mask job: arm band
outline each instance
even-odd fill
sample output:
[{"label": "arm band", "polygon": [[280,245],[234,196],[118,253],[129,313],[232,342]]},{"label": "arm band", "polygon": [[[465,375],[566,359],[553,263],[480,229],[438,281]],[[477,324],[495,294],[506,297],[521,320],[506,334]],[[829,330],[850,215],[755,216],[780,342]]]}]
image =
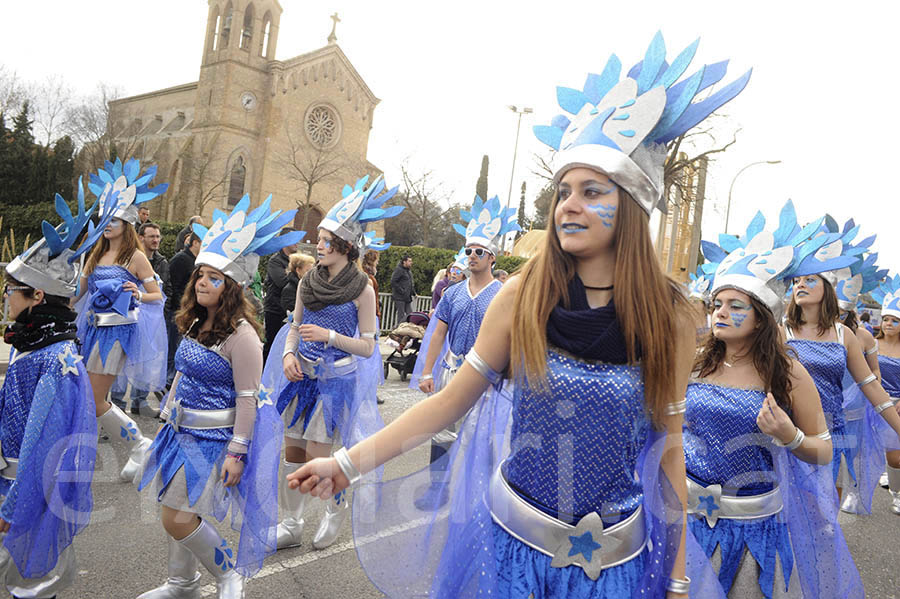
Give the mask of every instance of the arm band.
[{"label": "arm band", "polygon": [[857,384],[860,388],[872,382],[877,380],[876,374],[872,373]]},{"label": "arm band", "polygon": [[894,402],[891,400],[884,402],[875,407],[876,413],[880,414],[886,410],[894,405]]},{"label": "arm band", "polygon": [[786,444],[777,439],[774,439],[774,444],[781,447],[786,447],[787,449],[792,451],[800,446],[805,438],[805,435],[802,430],[797,427],[796,433],[794,439],[790,442]]},{"label": "arm band", "polygon": [[666,587],[667,591],[678,594],[689,594],[691,579],[685,575],[684,579],[669,578]]},{"label": "arm band", "polygon": [[342,446],[333,456],[342,472],[347,478],[351,487],[357,484],[361,478],[361,474],[352,462],[352,461],[346,448]]},{"label": "arm band", "polygon": [[496,385],[502,380],[502,374],[496,371],[481,358],[473,348],[466,356],[465,360],[492,385]]},{"label": "arm band", "polygon": [[863,353],[867,356],[878,353],[879,349],[878,341],[876,340],[874,346],[868,350],[867,350]]},{"label": "arm band", "polygon": [[815,436],[815,437],[826,441],[831,440],[831,434],[829,430],[827,430],[823,432],[816,435]]},{"label": "arm band", "polygon": [[671,416],[686,413],[686,399],[681,401],[667,404],[664,411],[664,416]]}]

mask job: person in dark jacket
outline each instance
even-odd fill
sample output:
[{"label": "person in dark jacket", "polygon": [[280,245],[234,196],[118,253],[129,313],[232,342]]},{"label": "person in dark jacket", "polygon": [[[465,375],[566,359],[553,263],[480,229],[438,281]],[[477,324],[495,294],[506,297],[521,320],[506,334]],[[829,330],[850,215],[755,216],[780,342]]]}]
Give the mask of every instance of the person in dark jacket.
[{"label": "person in dark jacket", "polygon": [[201,238],[192,231],[188,237],[186,247],[176,254],[169,263],[169,285],[165,291],[167,298],[164,314],[166,321],[168,340],[167,389],[171,387],[175,372],[174,361],[177,348],[180,341],[180,335],[174,323],[175,316],[180,308],[183,295],[194,269],[195,258],[199,254],[201,243]]},{"label": "person in dark jacket", "polygon": [[[266,276],[264,284],[264,314],[266,338],[263,350],[264,360],[267,358],[272,342],[283,324],[287,312],[281,304],[281,293],[287,282],[287,271],[290,255],[297,251],[297,243],[284,248],[270,257],[266,267]],[[296,230],[290,227],[285,227],[280,234],[285,234]]]},{"label": "person in dark jacket", "polygon": [[298,252],[290,255],[287,271],[287,282],[282,291],[281,298],[281,302],[282,306],[286,312],[292,312],[295,306],[297,290],[300,281],[303,277],[315,264],[315,259],[308,255]]},{"label": "person in dark jacket", "polygon": [[196,223],[202,225],[203,221],[202,216],[196,215],[190,218],[189,222],[178,234],[176,238],[175,251],[176,253],[181,251],[185,248],[186,240],[189,235],[192,231],[192,225]]},{"label": "person in dark jacket", "polygon": [[414,283],[411,271],[412,263],[412,258],[405,254],[393,272],[391,278],[392,298],[394,302],[397,313],[397,324],[404,322],[408,316],[412,311],[412,302],[415,295]]}]

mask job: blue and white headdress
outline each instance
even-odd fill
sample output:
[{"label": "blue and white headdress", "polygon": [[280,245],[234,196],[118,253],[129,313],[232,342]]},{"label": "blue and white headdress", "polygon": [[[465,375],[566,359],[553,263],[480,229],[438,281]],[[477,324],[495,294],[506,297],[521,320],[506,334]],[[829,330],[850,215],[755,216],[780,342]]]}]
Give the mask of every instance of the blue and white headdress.
[{"label": "blue and white headdress", "polygon": [[454,224],[453,226],[457,233],[465,237],[466,246],[475,244],[484,247],[497,256],[500,251],[503,238],[507,233],[521,231],[517,221],[517,210],[513,208],[504,208],[498,197],[494,196],[485,203],[477,194],[471,210],[461,210],[460,214],[467,225]]},{"label": "blue and white headdress", "polygon": [[793,276],[797,277],[812,275],[818,275],[829,282],[832,287],[836,289],[841,278],[853,275],[846,270],[858,261],[858,256],[864,253],[874,240],[874,236],[865,240],[856,246],[849,244],[857,235],[859,226],[852,226],[852,220],[844,230],[839,230],[837,223],[827,215],[816,222],[822,223],[807,241],[803,241],[804,247],[815,247],[815,251],[806,253],[805,258],[795,264]]},{"label": "blue and white headdress", "polygon": [[374,232],[369,235],[366,231],[367,224],[379,220],[383,220],[398,215],[405,209],[401,206],[381,207],[396,194],[398,186],[385,191],[386,186],[382,176],[377,177],[370,186],[366,188],[369,177],[365,176],[357,181],[353,187],[345,185],[342,191],[342,199],[331,208],[319,225],[319,227],[329,231],[360,249],[366,248],[378,250],[386,249],[391,244],[381,244],[374,236]]},{"label": "blue and white headdress", "polygon": [[855,260],[851,266],[834,271],[836,278],[836,282],[834,286],[840,310],[851,311],[856,309],[859,296],[875,289],[888,273],[886,269],[880,270],[877,265],[878,254],[869,252],[877,236],[873,235],[854,245],[850,243],[859,230],[852,218],[845,225],[843,229],[845,236],[842,240],[844,255],[855,256]]},{"label": "blue and white headdress", "polygon": [[123,165],[121,160],[117,158],[115,163],[106,161],[103,168],[96,173],[90,175],[89,189],[100,201],[102,211],[111,198],[110,191],[116,191],[120,192],[113,217],[128,222],[133,225],[138,222],[138,205],[156,198],[168,189],[168,183],[164,183],[151,188],[150,183],[157,173],[157,165],[150,166],[145,173],[140,173],[140,161],[132,157]]},{"label": "blue and white headdress", "polygon": [[217,208],[214,212],[212,225],[209,229],[199,224],[193,224],[193,230],[202,240],[200,251],[195,261],[196,266],[205,265],[213,267],[243,286],[249,285],[258,267],[260,256],[270,254],[302,240],[305,235],[304,231],[295,231],[280,235],[281,229],[294,220],[296,210],[270,212],[271,195],[257,208],[248,213],[250,202],[249,195],[244,195],[229,216]]},{"label": "blue and white headdress", "polygon": [[890,316],[900,319],[900,275],[895,275],[892,278],[888,278],[876,289],[871,292],[871,296],[877,301],[881,303],[881,317]]},{"label": "blue and white headdress", "polygon": [[[549,126],[535,126],[534,131],[539,140],[558,151],[553,160],[554,180],[557,184],[569,169],[583,167],[601,171],[626,190],[648,214],[656,207],[665,210],[663,194],[663,167],[666,156],[665,144],[684,134],[742,91],[749,79],[751,70],[713,94],[702,93],[726,75],[728,61],[704,65],[690,76],[679,81],[691,63],[699,43],[699,39],[682,51],[670,64],[666,62],[666,48],[660,32],[653,39],[643,60],[630,69],[626,77],[620,81],[621,63],[616,55],[611,55],[601,75],[589,74],[582,90],[557,87],[559,106],[569,114],[556,116]],[[692,102],[701,95],[707,95],[704,99]]]},{"label": "blue and white headdress", "polygon": [[[78,211],[74,216],[65,201],[58,193],[55,198],[55,210],[64,222],[54,228],[47,220],[42,222],[43,237],[9,263],[6,267],[6,272],[13,278],[22,283],[51,295],[66,297],[70,297],[75,295],[83,263],[79,258],[94,244],[87,239],[92,238],[96,228],[89,220],[97,202],[85,211],[84,190],[79,178]],[[86,226],[89,226],[89,234],[79,250],[71,249]],[[100,220],[103,228],[109,222]]]},{"label": "blue and white headdress", "polygon": [[459,250],[459,252],[454,256],[454,260],[452,266],[459,268],[462,272],[468,271],[468,258],[465,253],[465,246]]},{"label": "blue and white headdress", "polygon": [[[811,260],[819,249],[836,239],[835,235],[830,234],[811,237],[824,223],[824,217],[804,227],[799,227],[792,202],[788,201],[781,210],[778,229],[773,232],[765,230],[766,220],[759,211],[751,222],[743,236],[719,235],[719,245],[705,241],[701,242],[704,256],[710,261],[702,266],[703,273],[714,273],[711,298],[723,289],[732,288],[747,293],[762,302],[779,321],[784,311],[783,298],[786,292],[786,280],[799,275],[798,269],[810,268]],[[847,260],[840,258],[836,260],[829,259],[825,265],[842,267],[850,264]]]},{"label": "blue and white headdress", "polygon": [[707,304],[710,299],[710,293],[713,279],[713,275],[705,273],[701,264],[697,269],[696,273],[689,274],[690,279],[688,286],[689,298],[700,300]]}]

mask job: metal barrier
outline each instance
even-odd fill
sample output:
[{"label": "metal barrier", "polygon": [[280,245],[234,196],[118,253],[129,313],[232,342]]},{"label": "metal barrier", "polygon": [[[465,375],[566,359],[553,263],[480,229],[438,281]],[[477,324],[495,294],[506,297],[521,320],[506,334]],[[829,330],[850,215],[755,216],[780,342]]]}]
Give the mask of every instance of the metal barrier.
[{"label": "metal barrier", "polygon": [[[379,293],[379,300],[382,316],[381,323],[381,333],[385,334],[390,332],[398,325],[396,309],[392,297],[390,293]],[[413,302],[413,311],[422,312],[430,312],[432,300],[431,296],[423,296],[417,295]]]}]

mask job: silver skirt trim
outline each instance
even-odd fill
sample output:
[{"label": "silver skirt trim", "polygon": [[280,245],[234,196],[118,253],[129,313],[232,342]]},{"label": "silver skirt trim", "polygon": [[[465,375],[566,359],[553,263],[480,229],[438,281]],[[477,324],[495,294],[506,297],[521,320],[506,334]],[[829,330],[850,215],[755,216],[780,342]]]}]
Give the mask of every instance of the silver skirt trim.
[{"label": "silver skirt trim", "polygon": [[98,327],[134,324],[138,322],[139,312],[139,307],[129,311],[127,315],[122,315],[116,312],[108,313],[103,313],[91,312],[89,315],[89,322]]},{"label": "silver skirt trim", "polygon": [[340,359],[334,362],[332,368],[318,371],[317,373],[317,368],[322,368],[324,364],[322,358],[312,360],[298,352],[296,355],[300,364],[301,369],[305,377],[312,379],[317,379],[321,373],[328,377],[337,376],[341,376],[352,373],[356,370],[356,357],[351,355]]},{"label": "silver skirt trim", "polygon": [[721,485],[711,485],[705,488],[688,477],[687,481],[688,501],[688,513],[704,517],[711,528],[719,518],[743,520],[765,518],[779,513],[783,508],[783,500],[780,488],[776,486],[773,490],[759,495],[745,496],[723,495],[721,489]]}]

